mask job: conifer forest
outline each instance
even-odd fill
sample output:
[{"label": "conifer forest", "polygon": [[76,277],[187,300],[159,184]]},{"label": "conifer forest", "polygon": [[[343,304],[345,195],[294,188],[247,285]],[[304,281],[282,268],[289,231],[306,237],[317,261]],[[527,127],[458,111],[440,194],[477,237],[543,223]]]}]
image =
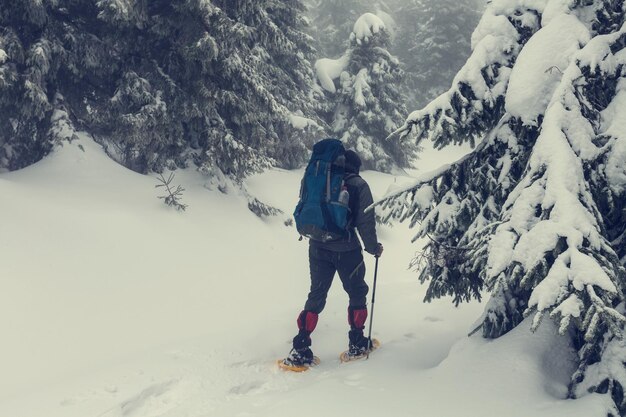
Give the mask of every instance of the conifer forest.
[{"label": "conifer forest", "polygon": [[[388,416],[626,417],[626,0],[4,0],[0,4],[0,274],[0,326],[5,332],[0,358],[0,415],[10,417],[143,417],[342,416],[357,412],[361,417]],[[365,254],[369,318],[381,347],[364,361],[344,365],[338,358],[354,328],[352,297],[346,322],[348,282],[332,284],[325,309],[308,330],[319,364],[300,374],[280,370],[274,363],[291,348],[293,333],[312,324],[298,315],[316,269],[291,214],[305,193],[307,166],[316,142],[333,137],[360,157],[360,174],[374,198],[362,215],[373,212],[384,252]]]}]

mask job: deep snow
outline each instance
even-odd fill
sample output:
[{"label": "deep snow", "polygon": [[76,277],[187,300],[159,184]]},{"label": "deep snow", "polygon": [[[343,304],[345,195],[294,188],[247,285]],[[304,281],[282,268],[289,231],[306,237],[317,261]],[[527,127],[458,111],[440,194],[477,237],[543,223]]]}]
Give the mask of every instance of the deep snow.
[{"label": "deep snow", "polygon": [[[61,148],[36,165],[17,172],[0,174],[3,221],[0,225],[1,282],[0,319],[3,335],[0,352],[0,417],[113,417],[346,416],[511,416],[590,417],[602,415],[602,396],[592,395],[576,401],[563,400],[571,368],[570,353],[548,320],[535,334],[530,334],[528,322],[494,342],[466,335],[483,310],[478,302],[456,308],[447,300],[423,304],[424,289],[406,267],[418,246],[408,243],[413,234],[404,224],[379,229],[386,250],[381,261],[373,331],[384,344],[368,361],[340,365],[337,356],[347,343],[346,298],[339,284],[334,285],[314,336],[313,348],[323,364],[303,375],[277,371],[273,361],[288,352],[297,317],[308,290],[307,242],[298,242],[295,228],[284,226],[296,201],[301,171],[272,170],[248,180],[248,190],[263,201],[283,209],[286,214],[263,222],[247,210],[245,197],[208,190],[197,173],[179,171],[174,181],[186,187],[183,199],[189,211],[179,213],[161,204],[155,177],[136,174],[112,162],[92,140],[85,137]],[[384,195],[390,187],[401,187],[412,179],[365,171],[376,198]],[[429,150],[421,162],[421,169],[434,168],[458,156]],[[367,257],[368,281],[372,278],[373,258]]]}]

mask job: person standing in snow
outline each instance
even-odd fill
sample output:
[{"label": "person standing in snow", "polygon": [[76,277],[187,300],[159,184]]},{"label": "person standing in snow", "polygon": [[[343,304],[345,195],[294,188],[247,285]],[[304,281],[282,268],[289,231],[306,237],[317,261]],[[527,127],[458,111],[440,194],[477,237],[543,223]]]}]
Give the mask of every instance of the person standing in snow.
[{"label": "person standing in snow", "polygon": [[299,315],[297,321],[299,332],[293,339],[293,348],[287,359],[292,365],[309,365],[313,363],[313,353],[311,349],[311,335],[317,324],[319,315],[325,307],[327,295],[336,272],[338,272],[344,289],[349,294],[348,321],[350,326],[348,354],[352,356],[364,355],[371,346],[371,340],[363,332],[368,313],[366,299],[369,288],[365,281],[365,267],[361,244],[356,234],[357,230],[367,252],[377,257],[382,256],[383,246],[377,241],[375,215],[374,211],[364,212],[374,202],[368,183],[359,176],[361,161],[356,152],[349,150],[345,154],[345,175],[344,180],[349,194],[350,224],[346,238],[325,242],[309,239],[309,258],[311,286],[303,311]]}]

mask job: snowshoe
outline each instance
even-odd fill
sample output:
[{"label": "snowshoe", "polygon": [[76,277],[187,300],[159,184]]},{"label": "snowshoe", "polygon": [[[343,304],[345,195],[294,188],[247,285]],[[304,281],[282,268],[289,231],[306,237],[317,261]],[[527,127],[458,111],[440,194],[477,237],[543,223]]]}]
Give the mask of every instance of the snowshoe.
[{"label": "snowshoe", "polygon": [[379,348],[381,344],[377,339],[371,339],[371,341],[367,338],[362,338],[363,342],[355,344],[351,343],[350,342],[349,349],[345,351],[340,354],[340,362],[346,362],[355,361],[361,359],[366,358],[368,354]]},{"label": "snowshoe", "polygon": [[318,365],[320,361],[319,357],[314,356],[310,348],[306,348],[297,350],[296,349],[292,349],[289,355],[285,359],[281,359],[277,361],[278,366],[282,369],[295,372],[302,372],[308,370],[312,366]]}]

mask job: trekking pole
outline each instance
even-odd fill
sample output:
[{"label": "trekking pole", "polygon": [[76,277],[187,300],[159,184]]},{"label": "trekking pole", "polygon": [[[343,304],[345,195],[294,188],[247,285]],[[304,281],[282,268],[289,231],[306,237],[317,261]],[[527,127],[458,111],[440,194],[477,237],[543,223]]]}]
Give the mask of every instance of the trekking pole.
[{"label": "trekking pole", "polygon": [[371,338],[372,332],[372,328],[374,313],[375,298],[376,290],[377,274],[378,268],[379,256],[376,256],[375,267],[372,296],[371,309],[369,328],[369,334],[368,336],[369,346],[366,357],[366,360],[369,359],[369,355],[372,347],[373,347],[373,343]]}]

